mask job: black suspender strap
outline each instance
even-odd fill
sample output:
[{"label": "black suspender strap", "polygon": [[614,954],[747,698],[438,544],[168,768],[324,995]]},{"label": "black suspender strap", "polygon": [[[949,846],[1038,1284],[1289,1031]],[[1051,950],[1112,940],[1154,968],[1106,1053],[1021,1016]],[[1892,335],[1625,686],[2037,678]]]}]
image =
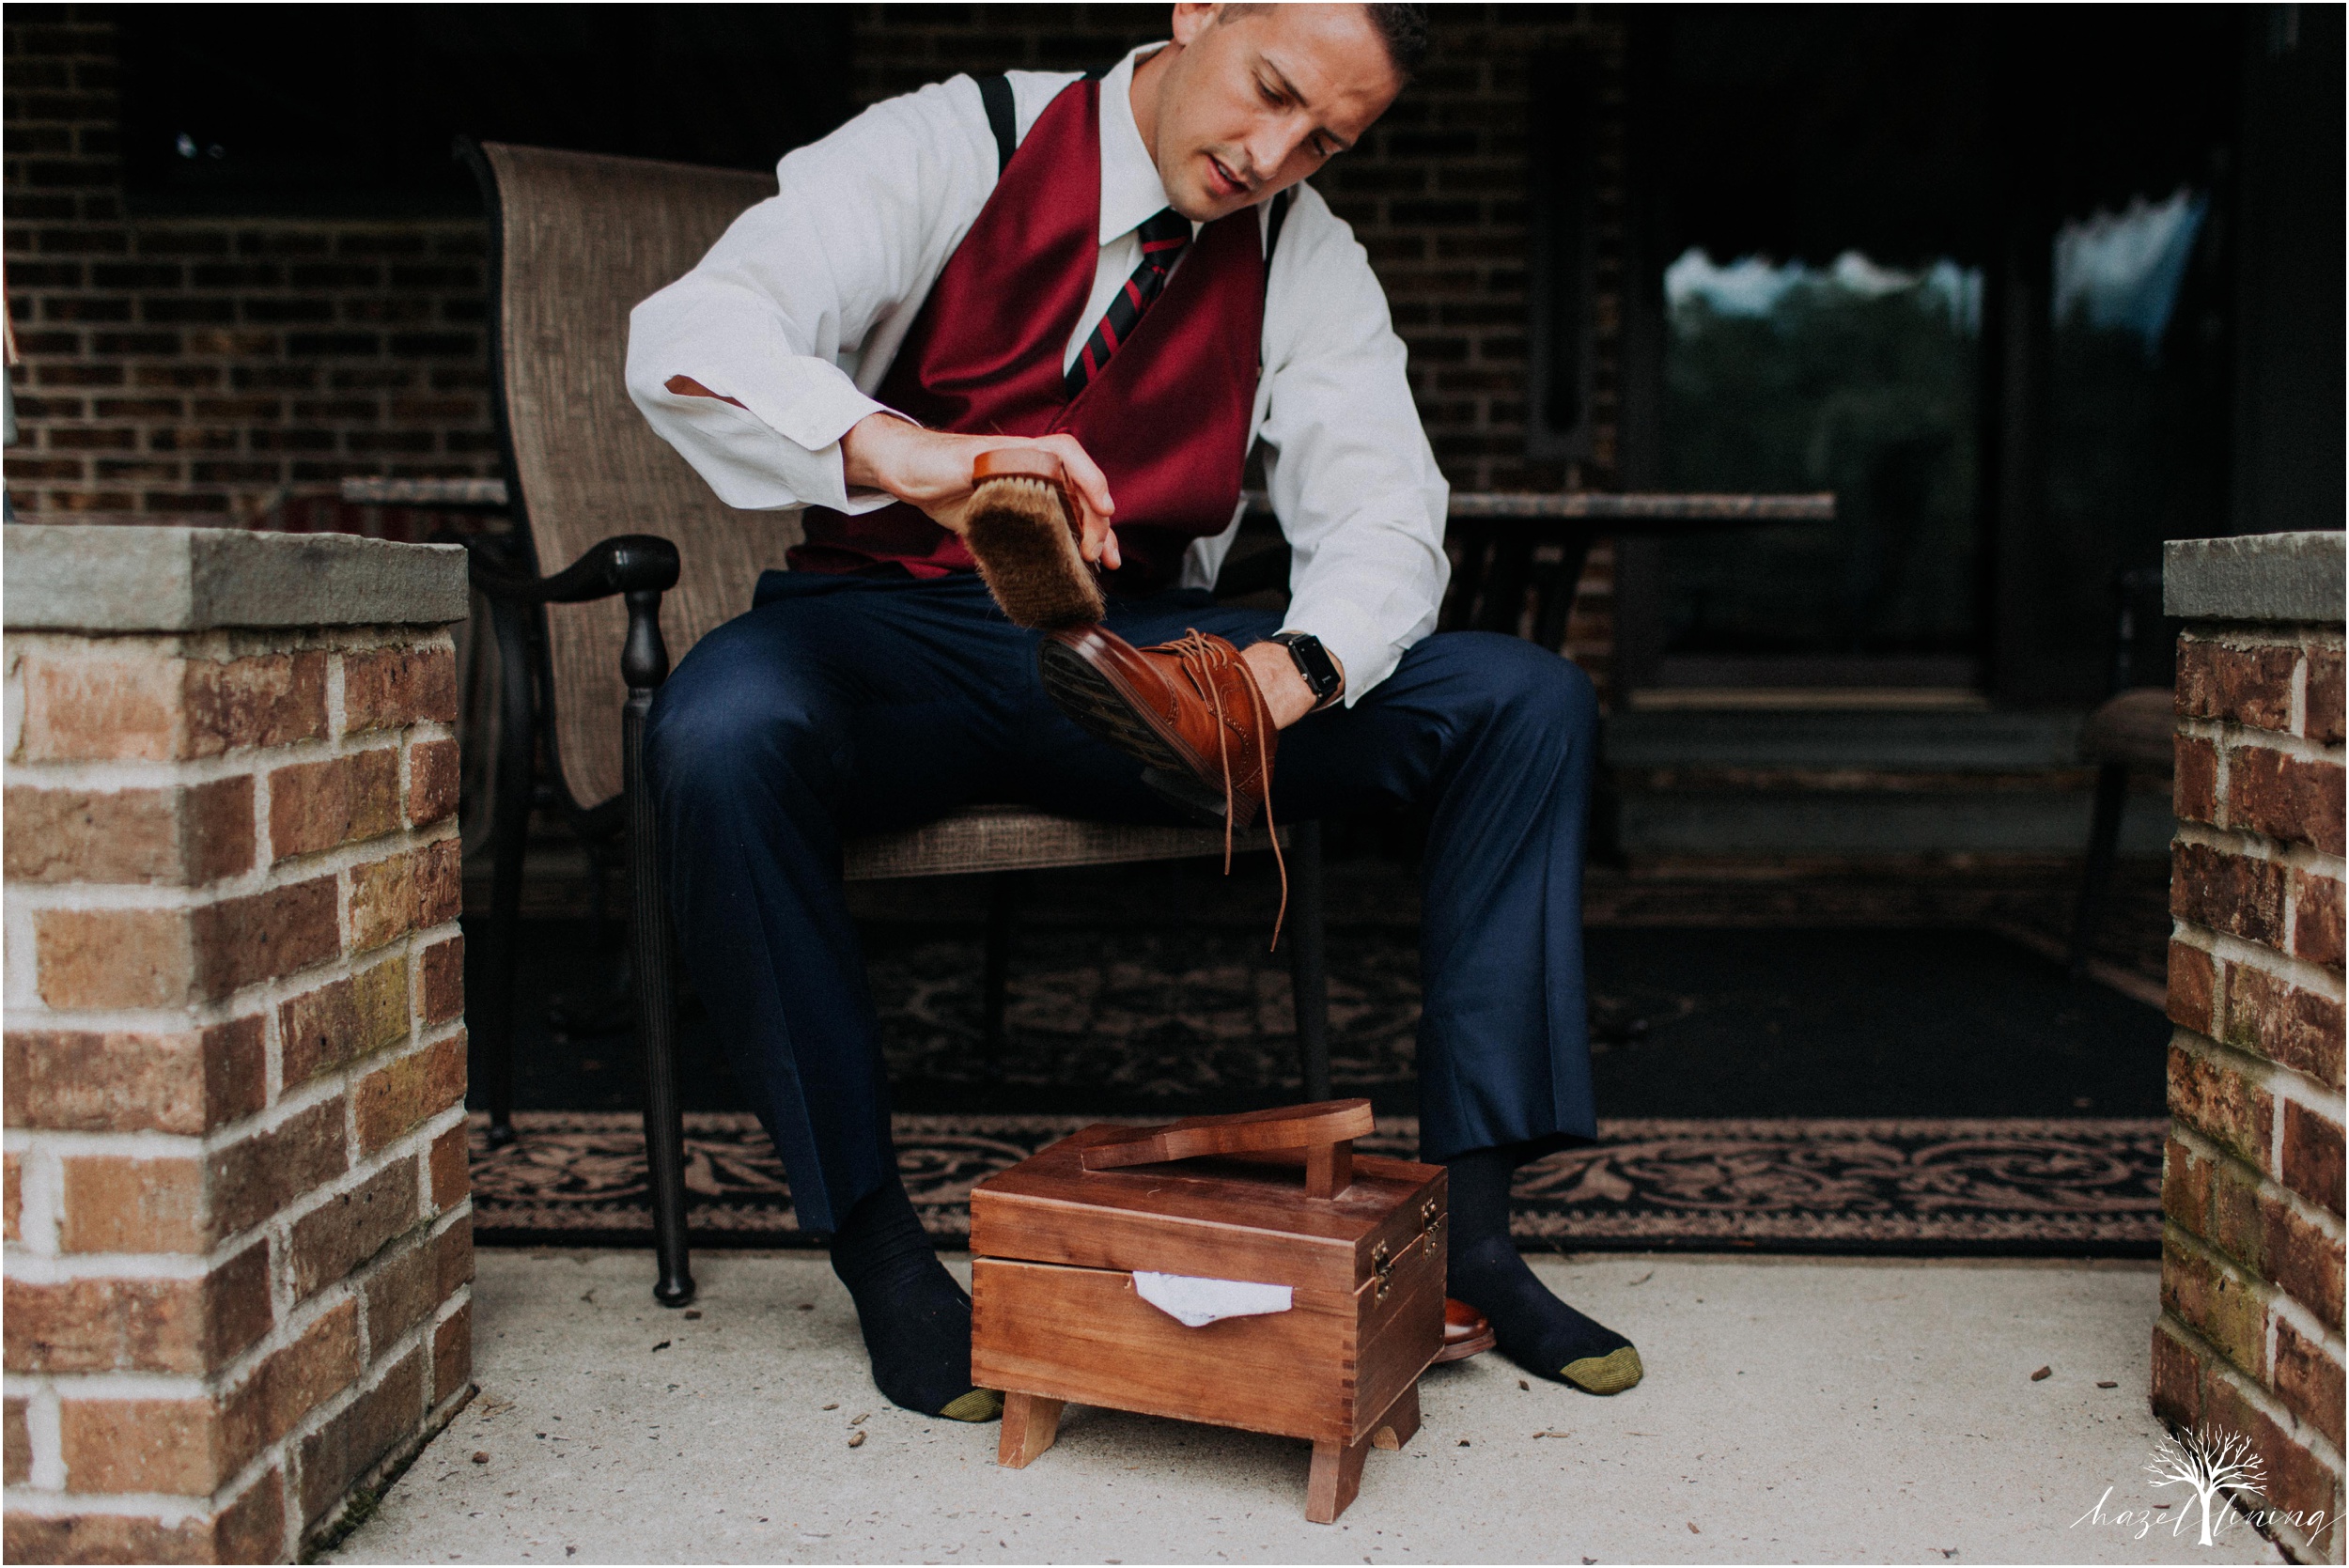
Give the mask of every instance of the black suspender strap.
[{"label": "black suspender strap", "polygon": [[987,117],[996,144],[999,156],[998,176],[1011,160],[1018,145],[1017,123],[1013,91],[1005,74],[996,73],[976,78]]},{"label": "black suspender strap", "polygon": [[1269,267],[1293,195],[1292,192],[1283,191],[1273,198],[1267,224],[1264,252],[1266,263]]},{"label": "black suspender strap", "polygon": [[[994,73],[975,78],[990,130],[995,140],[999,156],[998,174],[1007,165],[1017,148],[1019,141],[1014,94],[1005,74]],[[1106,68],[1087,72],[1084,79],[1097,81],[1107,74]]]},{"label": "black suspender strap", "polygon": [[[1016,110],[1012,88],[1005,74],[994,73],[975,78],[999,156],[998,174],[1007,165],[1018,147]],[[1273,256],[1292,198],[1292,193],[1283,192],[1274,196],[1268,221],[1264,254],[1268,265]],[[1088,79],[1098,79],[1106,72],[1098,70],[1088,73]]]}]

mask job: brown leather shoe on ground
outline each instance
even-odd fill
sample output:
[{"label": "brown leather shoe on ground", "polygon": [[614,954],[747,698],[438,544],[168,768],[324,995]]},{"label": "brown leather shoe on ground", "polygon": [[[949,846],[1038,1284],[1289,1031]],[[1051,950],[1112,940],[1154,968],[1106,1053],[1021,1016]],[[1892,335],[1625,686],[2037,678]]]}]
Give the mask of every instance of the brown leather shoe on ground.
[{"label": "brown leather shoe on ground", "polygon": [[1175,642],[1139,649],[1098,625],[1052,630],[1045,636],[1039,654],[1043,684],[1055,704],[1081,727],[1143,763],[1143,782],[1169,801],[1207,825],[1245,829],[1266,813],[1278,732],[1252,676],[1227,640],[1193,630]]},{"label": "brown leather shoe on ground", "polygon": [[1458,1360],[1494,1348],[1498,1339],[1484,1313],[1466,1302],[1446,1297],[1442,1345],[1433,1361],[1438,1364]]}]

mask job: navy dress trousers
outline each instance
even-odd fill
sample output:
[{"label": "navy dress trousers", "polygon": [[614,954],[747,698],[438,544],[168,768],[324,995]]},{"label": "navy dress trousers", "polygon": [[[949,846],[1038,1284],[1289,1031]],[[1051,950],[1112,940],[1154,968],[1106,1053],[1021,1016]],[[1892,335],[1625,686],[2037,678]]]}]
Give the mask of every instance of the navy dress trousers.
[{"label": "navy dress trousers", "polygon": [[[786,1165],[801,1224],[827,1233],[887,1176],[894,1161],[878,1025],[843,888],[843,839],[918,824],[969,802],[1008,802],[1102,821],[1177,820],[1140,781],[1137,762],[1082,732],[1046,697],[1037,670],[1038,633],[1011,626],[972,574],[926,579],[767,572],[750,611],[703,638],[659,692],[646,735],[646,760],[681,955]],[[1280,822],[1423,811],[1427,817],[1422,938],[1423,1008],[1418,1038],[1423,1158],[1437,1161],[1494,1145],[1595,1136],[1581,941],[1581,869],[1595,732],[1595,692],[1576,665],[1534,644],[1491,632],[1452,631],[1427,636],[1355,705],[1311,714],[1280,736],[1272,803]],[[1107,626],[1137,646],[1169,641],[1193,627],[1245,646],[1280,628],[1274,612],[1217,605],[1202,590],[1112,599]]]}]

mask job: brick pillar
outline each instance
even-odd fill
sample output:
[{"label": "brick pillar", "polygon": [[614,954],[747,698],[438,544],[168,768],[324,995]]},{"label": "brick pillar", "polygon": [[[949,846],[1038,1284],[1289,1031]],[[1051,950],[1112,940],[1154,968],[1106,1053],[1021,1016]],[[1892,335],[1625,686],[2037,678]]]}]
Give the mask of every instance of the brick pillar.
[{"label": "brick pillar", "polygon": [[2295,1560],[2342,1562],[2343,1452],[2343,535],[2332,532],[2179,542],[2168,546],[2164,591],[2170,613],[2186,619],[2178,661],[2172,941],[2169,970],[2170,1139],[2165,1162],[2162,1313],[2154,1337],[2153,1408],[2171,1424],[2248,1436],[2266,1467],[2264,1512],[2253,1515]]},{"label": "brick pillar", "polygon": [[465,1086],[452,623],[467,609],[462,551],[328,536],[284,536],[197,529],[13,526],[5,531],[6,1556],[12,1560],[284,1561],[360,1487],[410,1453],[469,1396],[471,1233],[461,1102]]}]

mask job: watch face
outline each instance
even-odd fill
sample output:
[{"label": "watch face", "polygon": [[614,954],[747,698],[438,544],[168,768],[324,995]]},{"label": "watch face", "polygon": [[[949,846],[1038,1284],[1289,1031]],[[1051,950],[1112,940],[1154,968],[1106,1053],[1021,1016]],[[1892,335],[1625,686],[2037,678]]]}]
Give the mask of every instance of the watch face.
[{"label": "watch face", "polygon": [[1289,647],[1294,661],[1316,696],[1325,698],[1337,689],[1340,679],[1334,665],[1318,639],[1309,634],[1290,633],[1278,638]]}]

